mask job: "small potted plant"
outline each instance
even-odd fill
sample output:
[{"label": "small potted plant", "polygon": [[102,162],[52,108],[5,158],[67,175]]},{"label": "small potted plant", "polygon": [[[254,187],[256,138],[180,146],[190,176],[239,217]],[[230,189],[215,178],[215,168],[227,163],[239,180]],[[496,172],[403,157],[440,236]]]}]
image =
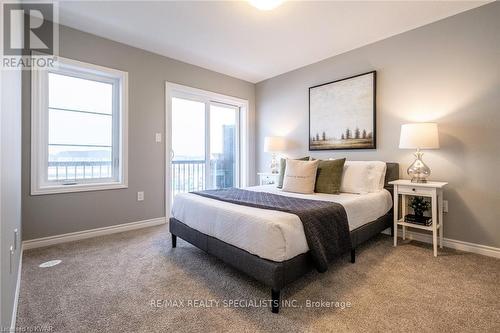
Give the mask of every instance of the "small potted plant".
[{"label": "small potted plant", "polygon": [[413,196],[409,201],[409,205],[413,210],[416,217],[421,218],[422,218],[425,212],[429,210],[430,206],[430,202],[423,197],[419,196]]}]

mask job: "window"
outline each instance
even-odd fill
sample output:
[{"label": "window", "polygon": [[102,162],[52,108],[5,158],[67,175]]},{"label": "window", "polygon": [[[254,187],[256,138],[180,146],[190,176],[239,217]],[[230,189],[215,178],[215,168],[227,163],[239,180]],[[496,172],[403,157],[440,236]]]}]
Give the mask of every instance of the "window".
[{"label": "window", "polygon": [[32,186],[31,191],[32,195],[41,194],[123,188],[127,187],[127,73],[112,69],[67,59],[59,58],[57,67],[45,70],[38,69],[32,70],[32,156],[31,166]]}]

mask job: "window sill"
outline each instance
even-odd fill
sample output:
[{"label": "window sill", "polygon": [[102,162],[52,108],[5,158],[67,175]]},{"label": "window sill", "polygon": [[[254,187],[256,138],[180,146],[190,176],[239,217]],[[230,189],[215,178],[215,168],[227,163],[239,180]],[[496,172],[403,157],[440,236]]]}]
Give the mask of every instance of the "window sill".
[{"label": "window sill", "polygon": [[85,184],[67,185],[47,186],[39,188],[31,188],[31,195],[37,195],[56,194],[67,193],[80,192],[105,190],[122,189],[128,188],[128,185],[123,183],[97,183],[93,184]]}]

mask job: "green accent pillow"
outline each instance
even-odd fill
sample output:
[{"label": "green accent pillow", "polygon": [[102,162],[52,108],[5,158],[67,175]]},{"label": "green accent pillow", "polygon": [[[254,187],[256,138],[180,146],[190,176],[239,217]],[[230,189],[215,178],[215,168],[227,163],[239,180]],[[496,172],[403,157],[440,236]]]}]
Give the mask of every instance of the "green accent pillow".
[{"label": "green accent pillow", "polygon": [[320,193],[336,194],[340,193],[340,189],[344,165],[346,158],[341,159],[329,160],[320,160],[318,167],[316,179],[315,192]]},{"label": "green accent pillow", "polygon": [[[277,188],[279,188],[281,189],[283,185],[284,175],[286,167],[286,159],[282,158],[280,160],[280,167],[278,181]],[[294,160],[309,161],[310,159],[310,157],[308,156],[305,157],[296,159]]]}]

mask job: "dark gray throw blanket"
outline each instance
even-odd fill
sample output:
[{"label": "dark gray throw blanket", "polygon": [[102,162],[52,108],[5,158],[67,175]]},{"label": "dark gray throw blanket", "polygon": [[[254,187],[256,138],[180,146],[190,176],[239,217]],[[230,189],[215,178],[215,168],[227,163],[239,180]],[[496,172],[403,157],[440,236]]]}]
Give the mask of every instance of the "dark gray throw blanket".
[{"label": "dark gray throw blanket", "polygon": [[241,205],[265,209],[276,210],[291,213],[297,215],[300,219],[303,225],[306,239],[316,267],[319,272],[325,272],[328,267],[328,262],[351,249],[351,242],[347,216],[344,207],[340,204],[332,202],[304,199],[285,196],[264,192],[258,192],[233,188],[228,189],[206,190],[192,193],[205,197]]}]

